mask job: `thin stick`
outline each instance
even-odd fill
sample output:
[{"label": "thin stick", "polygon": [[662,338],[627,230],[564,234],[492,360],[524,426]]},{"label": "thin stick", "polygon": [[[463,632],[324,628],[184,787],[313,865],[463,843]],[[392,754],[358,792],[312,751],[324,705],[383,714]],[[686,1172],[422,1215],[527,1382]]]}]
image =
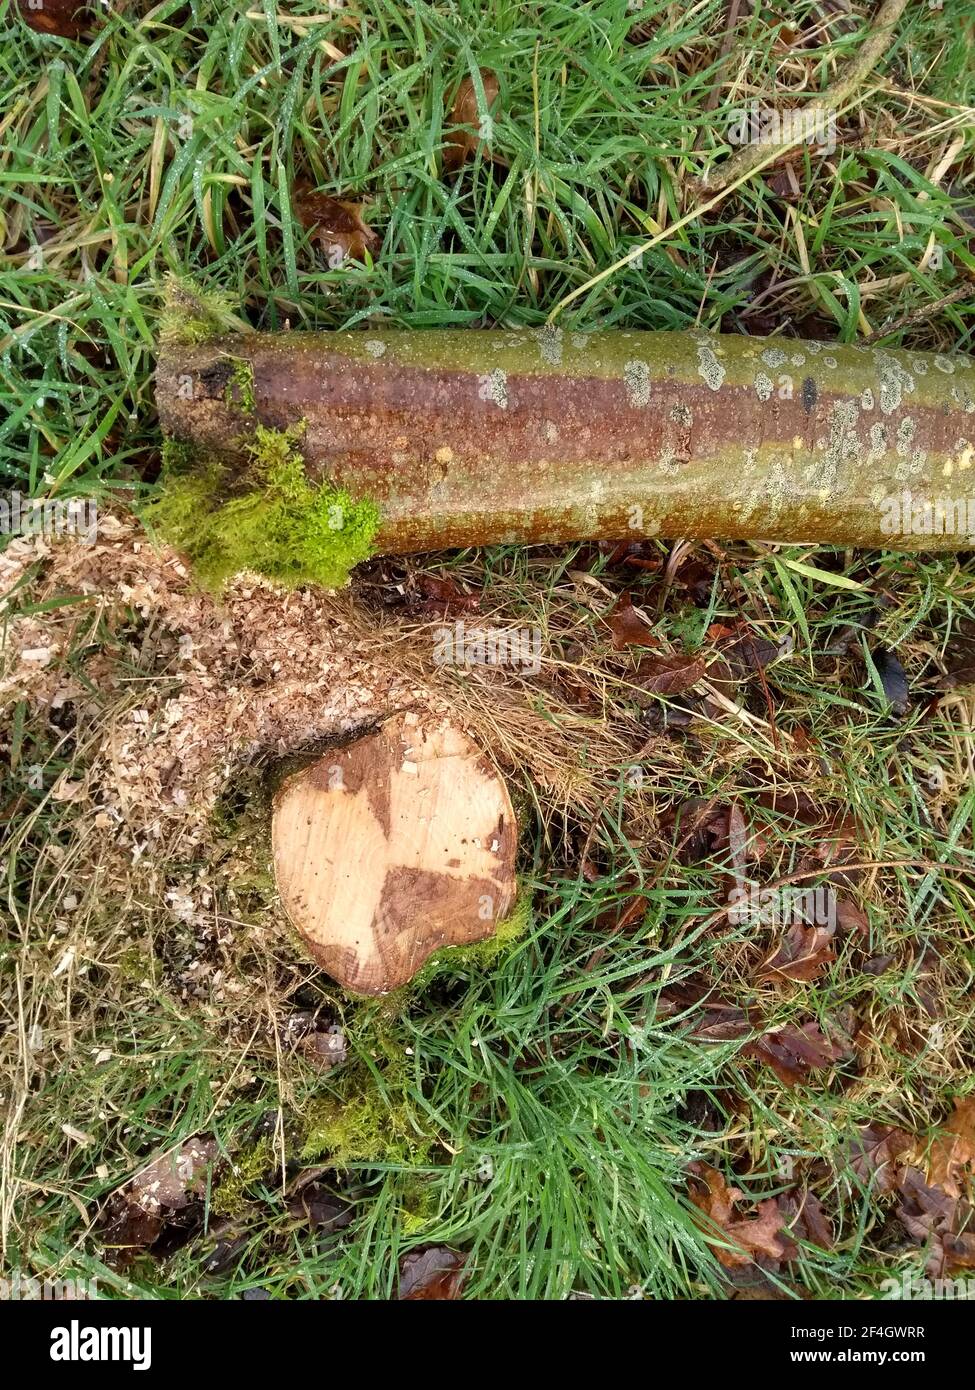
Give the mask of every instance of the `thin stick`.
[{"label": "thin stick", "polygon": [[[868,75],[888,51],[893,30],[906,7],[908,0],[884,0],[857,57],[848,65],[843,77],[817,100],[802,109],[811,127],[823,119],[833,116],[851,100]],[[745,147],[702,177],[700,184],[701,190],[721,187],[747,177],[768,162],[768,155],[775,159],[798,143],[793,138],[776,142],[765,141]]]}]

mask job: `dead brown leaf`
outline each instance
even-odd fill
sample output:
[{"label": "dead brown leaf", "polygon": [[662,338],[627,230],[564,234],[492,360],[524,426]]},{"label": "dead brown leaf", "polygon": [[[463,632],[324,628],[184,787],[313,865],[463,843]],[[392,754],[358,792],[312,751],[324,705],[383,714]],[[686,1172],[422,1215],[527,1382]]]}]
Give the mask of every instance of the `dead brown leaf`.
[{"label": "dead brown leaf", "polygon": [[962,1196],[975,1164],[975,1097],[955,1100],[953,1113],[941,1127],[929,1151],[927,1181],[934,1186],[940,1186],[950,1196],[957,1198]]},{"label": "dead brown leaf", "polygon": [[789,1257],[789,1241],[780,1237],[786,1220],[775,1198],[763,1200],[754,1207],[755,1215],[748,1218],[736,1215],[735,1208],[745,1198],[739,1190],[728,1186],[722,1174],[708,1164],[697,1162],[691,1165],[689,1183],[689,1198],[719,1230],[733,1248],[709,1240],[709,1244],[720,1263],[730,1269],[749,1263],[757,1257],[775,1261]]},{"label": "dead brown leaf", "polygon": [[774,978],[798,981],[810,981],[815,979],[836,960],[832,945],[835,928],[829,926],[817,926],[795,923],[789,929],[776,948],[759,969],[757,978],[764,979]]},{"label": "dead brown leaf", "polygon": [[443,1246],[432,1246],[408,1252],[400,1261],[399,1300],[455,1300],[460,1297],[465,1279],[464,1269],[465,1257],[460,1253]]},{"label": "dead brown leaf", "polygon": [[35,31],[78,40],[92,25],[95,14],[91,5],[74,0],[44,0],[42,5],[30,5],[27,0],[17,0],[17,6],[22,20]]},{"label": "dead brown leaf", "polygon": [[653,694],[668,696],[677,695],[689,690],[703,678],[706,668],[703,658],[680,654],[665,656],[647,656],[642,659],[631,680],[645,690]]},{"label": "dead brown leaf", "polygon": [[486,106],[486,112],[479,109],[476,87],[471,76],[466,76],[459,84],[448,120],[443,157],[443,169],[445,173],[454,173],[479,152],[491,159],[489,122],[483,121],[493,111],[500,92],[500,84],[497,75],[489,69],[479,68]]},{"label": "dead brown leaf", "polygon": [[900,1157],[914,1147],[914,1139],[903,1130],[893,1126],[869,1124],[862,1128],[852,1142],[850,1148],[850,1164],[857,1177],[864,1186],[881,1193],[894,1191],[897,1186],[901,1175]]},{"label": "dead brown leaf", "polygon": [[962,1269],[975,1268],[975,1212],[969,1202],[951,1196],[940,1187],[927,1184],[918,1168],[908,1168],[899,1185],[902,1201],[896,1213],[913,1239],[926,1246],[928,1255],[926,1270],[931,1277],[938,1278]]},{"label": "dead brown leaf", "polygon": [[811,1072],[829,1067],[844,1055],[845,1047],[828,1039],[813,1020],[799,1027],[790,1025],[778,1031],[767,1033],[747,1046],[745,1052],[770,1067],[786,1086],[792,1087],[806,1080]]},{"label": "dead brown leaf", "polygon": [[475,612],[480,610],[480,598],[478,594],[469,592],[450,576],[438,576],[419,572],[415,577],[415,595],[411,604],[415,611],[443,616],[458,612]]},{"label": "dead brown leaf", "polygon": [[659,645],[650,625],[634,608],[629,591],[622,593],[615,605],[606,616],[605,620],[612,631],[612,646],[618,650],[633,646],[655,647]]},{"label": "dead brown leaf", "polygon": [[349,258],[365,261],[367,249],[371,254],[379,242],[379,236],[362,220],[363,205],[311,190],[307,183],[298,183],[294,193],[295,211],[302,225],[319,243],[331,268],[336,268]]}]

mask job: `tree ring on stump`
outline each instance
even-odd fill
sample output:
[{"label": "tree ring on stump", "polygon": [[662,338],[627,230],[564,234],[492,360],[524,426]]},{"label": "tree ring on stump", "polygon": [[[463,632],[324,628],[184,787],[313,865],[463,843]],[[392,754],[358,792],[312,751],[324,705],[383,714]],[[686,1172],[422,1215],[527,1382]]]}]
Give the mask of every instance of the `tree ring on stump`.
[{"label": "tree ring on stump", "polygon": [[389,719],[380,729],[328,754],[285,780],[273,801],[272,834],[275,879],[286,912],[321,967],[345,988],[361,994],[383,994],[408,982],[433,952],[445,946],[470,944],[491,937],[514,903],[517,827],[506,785],[489,759],[462,730],[445,718],[408,713]]}]

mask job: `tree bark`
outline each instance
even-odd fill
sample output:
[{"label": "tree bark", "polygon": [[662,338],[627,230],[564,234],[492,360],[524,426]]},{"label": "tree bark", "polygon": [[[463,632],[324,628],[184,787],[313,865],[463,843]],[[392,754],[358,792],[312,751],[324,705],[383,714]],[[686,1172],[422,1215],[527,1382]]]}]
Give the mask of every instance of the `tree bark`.
[{"label": "tree bark", "polygon": [[[162,347],[156,381],[160,419],[167,434],[233,466],[245,459],[244,442],[256,423],[281,429],[304,425],[300,448],[310,475],[377,502],[382,520],[376,543],[381,554],[496,543],[663,537],[758,539],[914,549],[967,547],[975,506],[967,507],[975,457],[975,362],[967,357],[728,335],[608,331],[581,333],[549,327],[535,331],[376,331],[224,337],[196,346]],[[909,523],[913,503],[947,506],[950,529],[933,534]]]}]

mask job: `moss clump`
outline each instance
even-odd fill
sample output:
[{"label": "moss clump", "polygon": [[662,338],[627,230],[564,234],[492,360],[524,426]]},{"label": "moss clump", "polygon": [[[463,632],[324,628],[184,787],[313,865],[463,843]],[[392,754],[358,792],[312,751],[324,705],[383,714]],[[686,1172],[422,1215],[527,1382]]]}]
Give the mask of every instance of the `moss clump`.
[{"label": "moss clump", "polygon": [[228,332],[249,332],[249,325],[235,313],[232,298],[220,292],[204,290],[189,279],[169,275],[164,283],[163,304],[159,318],[159,340],[166,345],[190,345],[203,343]]},{"label": "moss clump", "polygon": [[351,1163],[379,1163],[406,1166],[418,1166],[428,1161],[431,1139],[416,1128],[411,1110],[405,1101],[392,1102],[378,1086],[367,1084],[366,1089],[345,1099],[333,1098],[316,1101],[311,1108],[306,1138],[300,1154],[303,1161],[311,1161],[324,1156],[337,1168],[341,1169]]},{"label": "moss clump", "polygon": [[270,1138],[264,1136],[253,1149],[238,1156],[233,1160],[230,1171],[213,1192],[211,1198],[211,1210],[219,1216],[233,1216],[238,1214],[246,1201],[248,1187],[268,1174],[275,1167],[275,1154]]},{"label": "moss clump", "polygon": [[356,500],[328,483],[316,486],[308,481],[296,443],[301,429],[278,431],[258,425],[246,447],[251,460],[242,477],[234,477],[217,460],[194,461],[184,445],[170,440],[164,448],[160,492],[142,511],[146,524],[187,557],[204,585],[218,590],[230,577],[246,569],[291,587],[312,582],[332,589],[346,584],[350,569],[371,556],[380,514],[372,500]]}]

